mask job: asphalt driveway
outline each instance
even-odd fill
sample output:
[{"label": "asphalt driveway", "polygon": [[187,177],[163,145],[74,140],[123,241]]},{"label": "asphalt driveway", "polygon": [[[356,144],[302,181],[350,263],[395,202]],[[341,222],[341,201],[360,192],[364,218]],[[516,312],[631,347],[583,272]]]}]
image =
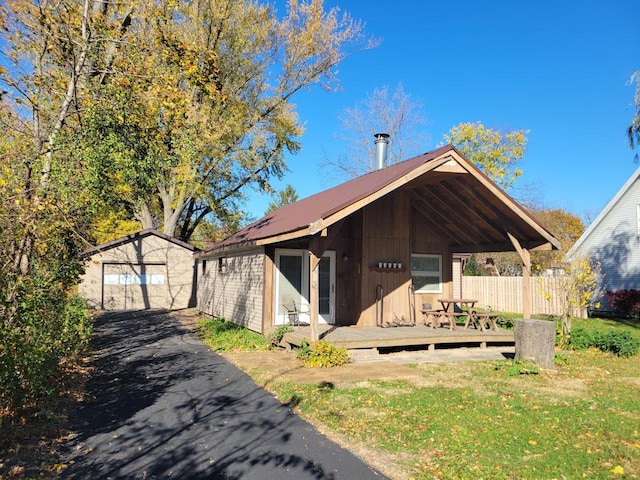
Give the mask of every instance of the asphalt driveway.
[{"label": "asphalt driveway", "polygon": [[354,455],[327,439],[266,391],[255,384],[247,375],[215,353],[190,333],[175,319],[163,312],[125,312],[104,314],[96,321],[93,365],[95,369],[87,386],[93,401],[82,403],[71,416],[76,434],[65,447],[63,478],[108,478],[251,479],[378,479],[386,478]]}]

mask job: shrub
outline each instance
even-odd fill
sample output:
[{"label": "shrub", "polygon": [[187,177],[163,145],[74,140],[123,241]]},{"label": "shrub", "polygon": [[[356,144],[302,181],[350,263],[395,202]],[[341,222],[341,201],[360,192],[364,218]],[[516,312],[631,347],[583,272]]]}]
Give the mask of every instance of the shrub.
[{"label": "shrub", "polygon": [[585,350],[590,347],[594,347],[604,352],[608,352],[621,357],[629,357],[637,354],[640,349],[640,339],[629,332],[612,330],[610,331],[588,331],[582,328],[574,328],[570,337],[570,346],[575,350]]},{"label": "shrub", "polygon": [[594,345],[602,351],[612,353],[620,357],[629,357],[637,354],[640,349],[640,339],[625,331],[610,331],[596,336],[594,340]]},{"label": "shrub", "polygon": [[594,345],[593,337],[591,333],[585,329],[580,327],[574,327],[570,335],[570,345],[572,349],[577,350],[585,350]]},{"label": "shrub", "polygon": [[33,288],[27,284],[21,292],[21,301],[11,322],[3,322],[0,326],[0,383],[4,387],[0,391],[0,406],[14,407],[24,403],[30,403],[54,393],[56,389],[60,362],[73,356],[87,348],[92,329],[92,321],[86,303],[77,296],[59,297],[55,294],[47,295],[39,288]]},{"label": "shrub", "polygon": [[298,346],[297,353],[297,358],[305,361],[309,359],[311,355],[312,351],[311,347],[309,343],[308,339],[304,338],[303,339],[299,348]]},{"label": "shrub", "polygon": [[633,289],[621,289],[623,290],[611,291],[606,292],[611,307],[620,315],[631,318],[635,320],[640,320],[640,291]]},{"label": "shrub", "polygon": [[301,357],[299,353],[298,357],[304,359],[305,366],[312,368],[326,368],[345,365],[349,362],[349,356],[347,351],[345,348],[337,347],[325,341],[320,341],[313,344],[309,350],[308,346],[308,342],[304,342],[300,350],[304,351],[303,355],[308,358]]}]

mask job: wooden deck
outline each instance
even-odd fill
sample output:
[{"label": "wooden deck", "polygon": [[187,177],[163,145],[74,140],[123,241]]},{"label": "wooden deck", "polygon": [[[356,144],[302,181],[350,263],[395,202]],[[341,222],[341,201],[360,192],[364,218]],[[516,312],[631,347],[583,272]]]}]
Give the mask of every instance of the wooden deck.
[{"label": "wooden deck", "polygon": [[[433,350],[438,346],[457,346],[486,348],[488,344],[510,345],[515,343],[514,332],[509,330],[488,331],[484,332],[472,328],[466,329],[459,325],[455,330],[451,330],[447,327],[433,328],[419,324],[412,327],[407,326],[382,328],[378,327],[336,327],[329,325],[319,325],[320,339],[340,347],[350,349],[371,349],[407,347]],[[310,326],[294,327],[295,331],[286,333],[283,338],[283,344],[290,346],[299,346],[305,338],[310,340],[311,336]]]}]

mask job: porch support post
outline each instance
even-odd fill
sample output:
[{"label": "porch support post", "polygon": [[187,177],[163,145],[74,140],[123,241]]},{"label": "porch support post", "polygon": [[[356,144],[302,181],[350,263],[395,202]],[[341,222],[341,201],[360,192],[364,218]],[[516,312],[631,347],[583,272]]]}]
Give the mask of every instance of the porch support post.
[{"label": "porch support post", "polygon": [[531,262],[530,253],[527,249],[523,248],[518,240],[514,236],[507,232],[509,239],[513,245],[520,257],[523,265],[522,284],[523,319],[531,319],[531,307],[532,303],[531,288]]},{"label": "porch support post", "polygon": [[317,268],[322,257],[324,240],[322,236],[313,236],[310,241],[309,255],[310,261],[310,267],[309,271],[310,277],[310,296],[309,300],[310,306],[310,319],[311,341],[315,342],[319,340],[319,330],[318,326],[319,308],[319,292],[317,272]]}]

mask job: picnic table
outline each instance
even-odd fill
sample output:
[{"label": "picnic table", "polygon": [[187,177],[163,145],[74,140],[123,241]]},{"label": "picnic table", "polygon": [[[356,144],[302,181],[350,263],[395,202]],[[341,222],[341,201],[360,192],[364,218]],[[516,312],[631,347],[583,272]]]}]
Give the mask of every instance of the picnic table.
[{"label": "picnic table", "polygon": [[[422,312],[425,325],[429,325],[433,328],[438,328],[444,324],[448,324],[451,331],[456,328],[456,321],[458,317],[465,317],[464,329],[468,329],[471,324],[483,332],[487,330],[490,324],[492,330],[498,330],[497,323],[498,315],[491,312],[475,309],[476,299],[458,298],[440,298],[436,300],[441,304],[442,309],[432,309],[430,304],[423,304]],[[454,307],[459,304],[461,307],[461,311],[456,311]]]},{"label": "picnic table", "polygon": [[[477,299],[454,298],[440,298],[436,300],[443,306],[441,315],[440,313],[441,320],[448,322],[451,330],[455,329],[455,325],[457,317],[462,317],[466,316],[466,319],[464,328],[466,329],[470,323],[473,323],[473,308],[478,301]],[[466,314],[464,311],[456,312],[454,307],[458,304],[466,308]]]}]

